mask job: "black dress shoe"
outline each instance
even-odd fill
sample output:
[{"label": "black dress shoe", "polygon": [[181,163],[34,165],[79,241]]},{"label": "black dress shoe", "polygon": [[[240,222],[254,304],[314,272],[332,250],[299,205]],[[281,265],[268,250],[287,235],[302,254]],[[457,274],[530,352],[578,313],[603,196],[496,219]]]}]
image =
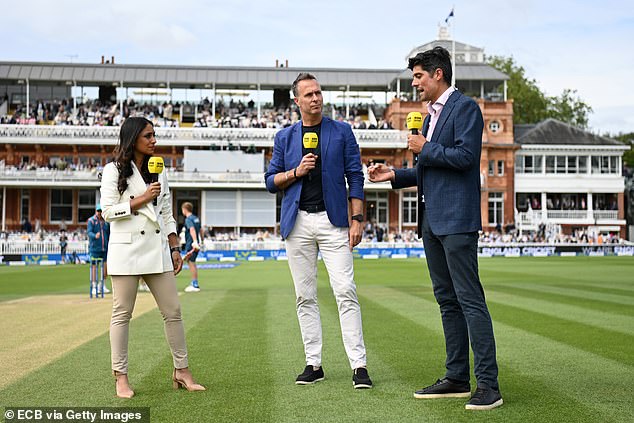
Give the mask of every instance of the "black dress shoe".
[{"label": "black dress shoe", "polygon": [[305,368],[303,373],[296,377],[296,384],[300,385],[304,385],[313,384],[316,382],[324,380],[324,376],[323,367],[321,367],[315,371],[312,365],[307,365]]},{"label": "black dress shoe", "polygon": [[434,384],[413,393],[415,398],[424,399],[447,398],[465,398],[471,396],[471,388],[468,382],[455,381],[448,378],[438,379]]}]

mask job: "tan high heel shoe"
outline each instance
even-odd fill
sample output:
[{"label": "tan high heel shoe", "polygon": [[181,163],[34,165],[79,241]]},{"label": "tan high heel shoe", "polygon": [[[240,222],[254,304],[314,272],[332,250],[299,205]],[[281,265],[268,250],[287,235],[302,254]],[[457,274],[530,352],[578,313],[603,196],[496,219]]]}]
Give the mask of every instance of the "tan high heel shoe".
[{"label": "tan high heel shoe", "polygon": [[[188,385],[185,381],[176,377],[176,369],[174,369],[172,378],[173,384],[173,389],[178,389],[181,387],[191,392],[194,391],[205,391],[206,389],[204,386],[197,383],[192,380],[192,383]],[[188,370],[186,368],[178,370]]]},{"label": "tan high heel shoe", "polygon": [[[134,396],[134,392],[129,386],[129,382],[126,374],[121,373],[113,370],[113,374],[115,377],[115,393],[116,397],[120,398],[129,399]],[[118,389],[118,382],[120,379],[125,380],[127,386],[127,390],[123,390],[120,393]]]}]

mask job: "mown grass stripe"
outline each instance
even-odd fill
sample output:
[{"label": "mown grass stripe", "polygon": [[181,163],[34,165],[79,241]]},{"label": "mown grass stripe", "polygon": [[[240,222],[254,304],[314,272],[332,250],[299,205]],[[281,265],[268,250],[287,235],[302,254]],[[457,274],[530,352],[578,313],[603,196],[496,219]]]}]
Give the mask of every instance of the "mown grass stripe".
[{"label": "mown grass stripe", "polygon": [[[32,405],[53,407],[110,406],[149,406],[153,411],[158,404],[158,396],[148,395],[148,391],[154,388],[164,393],[172,393],[170,377],[171,371],[171,357],[163,331],[163,321],[157,308],[136,317],[130,322],[129,360],[129,371],[131,383],[137,394],[132,400],[125,401],[114,397],[114,379],[110,370],[110,350],[109,335],[106,333],[66,353],[62,356],[0,390],[3,405]],[[207,298],[205,302],[195,303],[196,308],[184,304],[183,311],[186,331],[206,319],[206,315],[222,298],[223,293],[219,291],[213,298]],[[160,375],[151,380],[146,380],[146,376],[153,373],[158,365]],[[142,294],[148,298],[153,300],[150,294]],[[188,339],[191,351],[192,342]]]},{"label": "mown grass stripe", "polygon": [[627,297],[614,294],[600,293],[564,287],[557,287],[544,284],[522,283],[523,284],[512,285],[517,289],[533,291],[542,293],[542,292],[562,295],[570,297],[589,299],[593,301],[599,301],[630,306],[634,305],[634,297]]},{"label": "mown grass stripe", "polygon": [[627,297],[634,297],[634,290],[612,287],[607,287],[600,282],[595,284],[583,283],[578,284],[572,283],[549,283],[550,286],[567,289],[574,289],[582,291],[594,292],[604,294],[608,294]]},{"label": "mown grass stripe", "polygon": [[489,304],[496,303],[517,308],[528,311],[534,312],[556,318],[562,317],[566,320],[571,322],[580,323],[609,331],[619,332],[628,335],[634,335],[634,317],[616,315],[612,313],[592,310],[586,308],[559,302],[548,301],[540,299],[535,299],[520,295],[509,294],[489,289],[487,293],[487,299]]},{"label": "mown grass stripe", "polygon": [[522,298],[542,300],[560,304],[566,304],[589,310],[606,313],[616,316],[634,316],[634,307],[602,301],[594,300],[587,298],[580,298],[572,297],[560,294],[554,294],[521,289],[515,286],[491,284],[485,288],[486,294],[499,292],[517,296]]},{"label": "mown grass stripe", "polygon": [[[49,363],[83,344],[108,332],[112,305],[112,298],[96,299],[89,299],[87,295],[51,295],[47,296],[25,297],[16,302],[12,301],[0,303],[0,315],[7,316],[0,321],[0,339],[6,340],[0,345],[0,363],[14,363],[7,368],[0,380],[0,389],[8,385],[36,369]],[[139,295],[135,309],[134,318],[139,317],[156,306],[150,295]],[[24,314],[24,318],[13,320],[10,316]]]},{"label": "mown grass stripe", "polygon": [[[631,399],[634,395],[634,386],[630,383],[634,375],[634,367],[575,347],[501,322],[498,313],[493,313],[499,363],[503,367],[512,369],[516,373],[512,379],[500,372],[500,381],[504,395],[513,394],[505,390],[505,386],[517,386],[517,389],[522,389],[523,374],[531,377],[533,381],[542,381],[546,388],[544,393],[535,392],[534,387],[527,387],[536,398],[530,407],[539,410],[539,415],[546,416],[546,421],[597,421],[597,418],[588,418],[586,413],[589,408],[601,414],[600,421],[627,421],[631,416]],[[425,328],[440,331],[439,325],[428,318],[432,312],[438,313],[436,304],[420,296],[390,288],[372,288],[371,298],[379,304]],[[517,401],[526,401],[521,392],[514,392]],[[604,398],[602,401],[586,401],[588,396]],[[607,350],[614,345],[603,345]],[[566,406],[571,402],[575,403],[574,407]],[[559,415],[560,408],[566,412]]]}]

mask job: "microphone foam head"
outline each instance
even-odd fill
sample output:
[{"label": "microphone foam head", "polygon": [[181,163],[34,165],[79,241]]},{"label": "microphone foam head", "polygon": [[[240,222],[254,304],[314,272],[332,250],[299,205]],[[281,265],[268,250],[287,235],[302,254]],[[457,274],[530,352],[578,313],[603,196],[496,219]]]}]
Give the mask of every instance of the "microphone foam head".
[{"label": "microphone foam head", "polygon": [[309,149],[313,149],[317,148],[318,144],[318,137],[317,133],[313,132],[308,132],[304,134],[303,139],[303,144],[304,148]]},{"label": "microphone foam head", "polygon": [[422,129],[423,124],[423,120],[422,115],[420,112],[410,112],[407,116],[406,121],[408,130],[415,129]]},{"label": "microphone foam head", "polygon": [[162,157],[158,157],[154,156],[149,158],[148,165],[148,169],[150,173],[154,174],[158,174],[162,173],[164,166],[164,162]]}]

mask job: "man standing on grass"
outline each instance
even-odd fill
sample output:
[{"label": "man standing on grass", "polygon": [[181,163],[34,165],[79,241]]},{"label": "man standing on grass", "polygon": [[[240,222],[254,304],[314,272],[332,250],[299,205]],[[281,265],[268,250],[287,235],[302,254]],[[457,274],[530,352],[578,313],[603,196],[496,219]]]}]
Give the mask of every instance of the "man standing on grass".
[{"label": "man standing on grass", "polygon": [[[478,272],[477,244],[478,232],[481,228],[480,201],[480,163],[483,123],[482,113],[477,103],[451,86],[452,70],[449,53],[443,48],[437,47],[410,58],[409,67],[414,75],[412,84],[418,91],[422,100],[427,102],[428,115],[425,119],[422,134],[408,134],[408,147],[418,158],[416,168],[393,170],[382,164],[373,165],[367,171],[372,182],[391,181],[393,188],[418,187],[418,232],[423,240],[427,262],[435,297],[440,307],[446,346],[446,375],[435,383],[414,393],[415,398],[471,397],[465,408],[471,410],[489,410],[503,404],[499,390],[495,343],[492,324]],[[477,390],[472,396],[470,384],[469,341],[473,351]]]},{"label": "man standing on grass", "polygon": [[188,264],[192,279],[190,284],[185,288],[185,292],[199,292],[198,273],[196,263],[196,259],[200,250],[200,244],[202,240],[200,236],[201,230],[201,225],[200,220],[197,216],[193,214],[193,205],[189,202],[184,202],[181,207],[181,211],[186,218],[185,221],[185,249],[186,253],[185,257],[188,257]]},{"label": "man standing on grass", "polygon": [[[87,222],[87,233],[89,240],[89,251],[91,271],[91,279],[93,283],[92,289],[95,295],[101,290],[101,286],[97,286],[97,281],[103,284],[103,293],[109,293],[110,291],[105,285],[105,281],[107,277],[107,260],[108,245],[110,234],[110,227],[109,223],[105,221],[102,215],[101,205],[97,203],[95,215],[91,216]],[[102,275],[97,275],[97,267],[95,263],[98,259],[102,260]],[[103,275],[103,280],[100,279]]]},{"label": "man standing on grass", "polygon": [[[322,116],[323,97],[320,85],[314,76],[308,73],[300,73],[292,85],[292,91],[301,113],[302,121],[278,132],[275,138],[272,159],[265,175],[266,187],[272,193],[284,191],[281,212],[281,235],[285,239],[289,266],[295,287],[297,313],[304,345],[306,364],[305,371],[296,378],[296,385],[312,384],[325,378],[322,363],[322,333],[317,294],[317,256],[321,253],[338,307],[343,341],[353,373],[353,385],[355,389],[373,387],[366,368],[366,352],[363,338],[361,314],[354,279],[352,249],[361,241],[363,216],[363,177],[359,148],[350,126]],[[348,221],[349,204],[352,215]],[[349,195],[346,190],[346,181],[349,187]]]}]

